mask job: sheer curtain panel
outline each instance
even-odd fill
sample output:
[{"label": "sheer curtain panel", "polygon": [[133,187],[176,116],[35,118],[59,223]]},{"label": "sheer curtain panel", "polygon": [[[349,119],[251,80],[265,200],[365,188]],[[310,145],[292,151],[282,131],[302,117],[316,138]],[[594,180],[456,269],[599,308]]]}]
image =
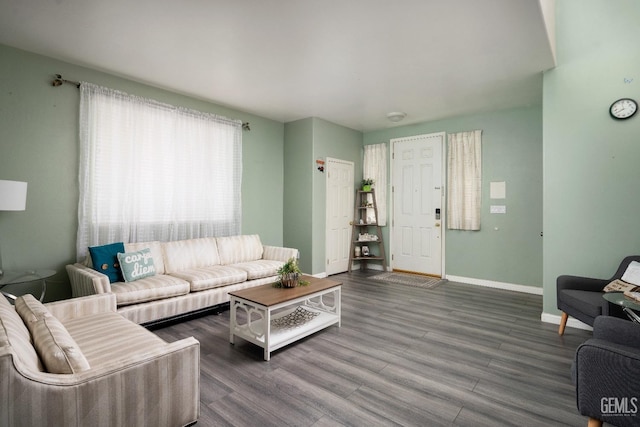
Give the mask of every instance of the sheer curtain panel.
[{"label": "sheer curtain panel", "polygon": [[[379,143],[381,144],[364,145],[363,179],[370,178],[374,180],[374,184],[378,214],[377,223],[381,226],[385,226],[387,217],[387,143]],[[370,212],[367,212],[368,217]]]},{"label": "sheer curtain panel", "polygon": [[173,106],[106,88],[83,82],[80,87],[81,98],[80,105],[79,223],[77,241],[77,254],[79,261],[86,256],[88,246],[117,242],[164,241],[211,236],[240,235],[241,216],[242,138],[241,122],[210,114]]},{"label": "sheer curtain panel", "polygon": [[448,196],[447,223],[449,229],[470,230],[480,230],[481,200],[482,166],[481,129],[476,131],[448,134]]}]

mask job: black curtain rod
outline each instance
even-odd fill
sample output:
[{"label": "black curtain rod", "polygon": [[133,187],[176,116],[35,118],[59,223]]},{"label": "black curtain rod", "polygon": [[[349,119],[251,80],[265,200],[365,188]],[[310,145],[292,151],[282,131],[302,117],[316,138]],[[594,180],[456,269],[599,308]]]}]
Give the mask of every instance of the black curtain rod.
[{"label": "black curtain rod", "polygon": [[56,74],[55,77],[56,77],[52,82],[52,86],[56,87],[60,86],[64,83],[72,84],[76,86],[78,89],[80,86],[80,82],[68,80],[64,79],[60,74]]},{"label": "black curtain rod", "polygon": [[[60,86],[65,83],[74,85],[78,88],[80,88],[80,82],[68,80],[63,78],[60,74],[55,74],[55,78],[52,82],[52,86],[56,87]],[[242,125],[242,129],[246,131],[251,131],[249,122],[243,122]]]}]

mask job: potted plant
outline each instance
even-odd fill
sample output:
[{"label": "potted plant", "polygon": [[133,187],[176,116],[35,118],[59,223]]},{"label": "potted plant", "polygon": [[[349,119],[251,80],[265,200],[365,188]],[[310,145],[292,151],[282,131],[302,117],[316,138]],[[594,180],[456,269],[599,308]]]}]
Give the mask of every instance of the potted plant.
[{"label": "potted plant", "polygon": [[371,187],[374,183],[374,180],[370,178],[368,178],[362,180],[362,190],[365,191],[371,191]]},{"label": "potted plant", "polygon": [[292,257],[284,264],[280,268],[276,269],[279,276],[279,281],[274,284],[275,287],[292,288],[300,285],[304,286],[309,284],[309,282],[300,279],[299,277],[302,273],[297,263],[296,258]]}]

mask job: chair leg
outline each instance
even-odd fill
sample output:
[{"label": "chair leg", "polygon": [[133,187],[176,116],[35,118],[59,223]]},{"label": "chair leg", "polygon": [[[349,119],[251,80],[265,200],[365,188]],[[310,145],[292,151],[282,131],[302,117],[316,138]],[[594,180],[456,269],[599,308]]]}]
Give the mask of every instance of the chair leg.
[{"label": "chair leg", "polygon": [[566,325],[568,318],[568,314],[564,312],[562,312],[562,316],[561,318],[559,327],[558,332],[559,335],[563,335]]},{"label": "chair leg", "polygon": [[590,417],[589,418],[588,423],[588,427],[601,427],[603,426],[603,422],[600,420]]}]

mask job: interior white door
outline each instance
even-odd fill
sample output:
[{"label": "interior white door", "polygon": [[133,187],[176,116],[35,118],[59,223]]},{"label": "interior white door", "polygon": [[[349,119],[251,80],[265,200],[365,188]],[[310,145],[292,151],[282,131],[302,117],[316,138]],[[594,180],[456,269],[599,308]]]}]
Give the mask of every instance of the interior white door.
[{"label": "interior white door", "polygon": [[392,236],[392,269],[402,270],[437,276],[442,276],[442,229],[444,214],[442,206],[442,195],[443,147],[444,133],[392,139],[392,171],[393,211]]},{"label": "interior white door", "polygon": [[326,260],[326,275],[336,274],[347,271],[348,267],[352,230],[351,224],[354,212],[354,163],[349,161],[327,158],[326,163]]}]

